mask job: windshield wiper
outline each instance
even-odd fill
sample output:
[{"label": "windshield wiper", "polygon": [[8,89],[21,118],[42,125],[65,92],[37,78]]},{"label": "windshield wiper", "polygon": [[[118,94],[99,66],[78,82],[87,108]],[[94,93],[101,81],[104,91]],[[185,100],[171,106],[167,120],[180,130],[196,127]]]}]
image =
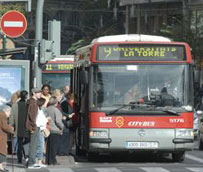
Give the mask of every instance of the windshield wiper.
[{"label": "windshield wiper", "polygon": [[106,113],[107,117],[109,115],[111,115],[115,113],[121,109],[122,109],[127,106],[129,106],[129,104],[123,104],[123,105],[113,110]]},{"label": "windshield wiper", "polygon": [[106,113],[106,115],[111,115],[126,107],[128,106],[132,106],[130,107],[135,106],[135,103],[133,102],[129,102],[131,103],[121,105],[121,106],[111,111]]},{"label": "windshield wiper", "polygon": [[181,114],[177,112],[172,110],[164,110],[162,111],[173,115],[178,116]]},{"label": "windshield wiper", "polygon": [[126,107],[128,106],[132,107],[130,108],[133,109],[137,107],[153,107],[151,105],[141,104],[138,102],[129,102],[131,103],[121,105],[121,106],[111,111],[106,113],[107,115],[111,115]]},{"label": "windshield wiper", "polygon": [[[120,110],[126,107],[130,106],[132,108],[130,109],[135,109],[137,107],[148,108],[152,107],[150,108],[153,108],[154,111],[155,109],[154,110],[155,106],[154,105],[142,104],[138,103],[140,102],[131,102],[128,104],[124,104],[117,108],[111,111],[107,112],[106,113],[107,116],[110,115],[114,114]],[[166,113],[176,116],[179,116],[180,114],[180,112],[177,112],[173,110],[167,109],[162,109],[164,110],[159,109],[163,112],[167,112]]]}]

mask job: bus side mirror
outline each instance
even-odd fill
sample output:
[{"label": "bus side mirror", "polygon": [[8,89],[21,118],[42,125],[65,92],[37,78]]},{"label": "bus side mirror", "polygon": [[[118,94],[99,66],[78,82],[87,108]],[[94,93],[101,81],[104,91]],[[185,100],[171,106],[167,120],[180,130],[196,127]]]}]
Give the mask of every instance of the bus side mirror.
[{"label": "bus side mirror", "polygon": [[199,110],[197,110],[197,114],[199,115],[202,115],[203,113],[203,111]]},{"label": "bus side mirror", "polygon": [[83,84],[88,84],[88,72],[84,69],[82,69],[79,73],[80,77],[79,75],[80,79],[80,83]]}]

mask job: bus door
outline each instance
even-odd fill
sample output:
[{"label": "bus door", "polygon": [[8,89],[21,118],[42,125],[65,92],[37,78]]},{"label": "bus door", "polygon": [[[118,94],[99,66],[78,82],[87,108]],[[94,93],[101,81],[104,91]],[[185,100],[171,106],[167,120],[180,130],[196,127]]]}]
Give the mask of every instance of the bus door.
[{"label": "bus door", "polygon": [[[89,99],[88,80],[88,74],[87,69],[83,68],[77,68],[79,69],[72,71],[79,77],[75,77],[74,79],[74,83],[73,83],[72,84],[74,91],[76,94],[76,103],[79,108],[77,113],[78,113],[80,120],[79,128],[77,130],[76,135],[77,140],[76,141],[76,146],[78,146],[82,148],[82,150],[86,150],[88,149],[88,145],[89,121],[88,115],[89,113],[88,102],[87,100]],[[74,85],[76,82],[77,84]],[[73,77],[72,80],[73,81]]]}]

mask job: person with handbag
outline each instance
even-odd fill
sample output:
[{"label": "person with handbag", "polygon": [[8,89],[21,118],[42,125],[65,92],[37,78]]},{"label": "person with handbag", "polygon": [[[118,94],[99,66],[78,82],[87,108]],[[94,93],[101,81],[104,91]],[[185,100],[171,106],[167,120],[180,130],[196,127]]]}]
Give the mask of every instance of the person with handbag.
[{"label": "person with handbag", "polygon": [[55,89],[52,93],[53,96],[57,96],[56,97],[58,101],[57,106],[56,106],[60,111],[61,113],[62,111],[63,117],[62,117],[64,120],[63,119],[64,127],[60,142],[60,144],[57,154],[59,156],[63,156],[68,155],[68,144],[69,130],[66,125],[65,121],[66,117],[65,118],[66,114],[65,115],[61,107],[61,102],[63,102],[62,96],[63,98],[63,92],[59,89]]},{"label": "person with handbag", "polygon": [[74,94],[69,92],[66,96],[66,100],[64,100],[61,104],[61,106],[63,113],[64,116],[63,119],[65,126],[68,130],[69,131],[68,134],[69,132],[68,139],[68,155],[71,155],[72,148],[74,144],[74,136],[75,132],[74,119],[75,115],[76,117],[74,110],[74,103],[75,97],[74,99]]},{"label": "person with handbag", "polygon": [[46,101],[47,100],[41,97],[37,101],[38,106],[38,110],[36,122],[37,127],[39,127],[40,128],[38,144],[36,157],[38,161],[39,162],[37,162],[40,167],[46,167],[48,166],[42,163],[42,162],[44,158],[43,151],[44,153],[44,146],[45,140],[45,136],[48,137],[47,134],[46,130],[47,124],[51,118],[46,116],[45,108],[43,106],[45,103]]},{"label": "person with handbag", "polygon": [[59,164],[56,159],[56,157],[60,144],[60,142],[61,136],[63,132],[64,125],[62,121],[62,114],[58,108],[56,107],[58,103],[57,97],[52,95],[49,101],[49,105],[47,108],[47,114],[51,117],[50,126],[50,134],[47,140],[46,160],[46,163],[49,165],[59,165]]}]

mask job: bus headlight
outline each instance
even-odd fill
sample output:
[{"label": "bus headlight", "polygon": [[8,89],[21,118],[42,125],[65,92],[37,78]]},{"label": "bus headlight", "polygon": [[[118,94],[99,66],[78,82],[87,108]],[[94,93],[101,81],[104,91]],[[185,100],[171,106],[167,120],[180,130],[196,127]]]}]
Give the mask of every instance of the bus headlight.
[{"label": "bus headlight", "polygon": [[181,129],[177,129],[176,132],[176,137],[193,137],[194,135],[194,134],[193,130]]},{"label": "bus headlight", "polygon": [[90,137],[107,137],[107,131],[98,131],[94,130],[96,131],[90,131],[89,134]]}]

